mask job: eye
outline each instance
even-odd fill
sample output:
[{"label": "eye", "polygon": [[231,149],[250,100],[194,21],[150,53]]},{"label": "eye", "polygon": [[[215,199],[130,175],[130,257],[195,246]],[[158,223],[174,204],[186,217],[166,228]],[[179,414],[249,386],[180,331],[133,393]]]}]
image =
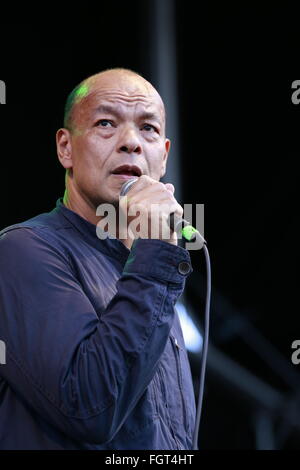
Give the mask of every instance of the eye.
[{"label": "eye", "polygon": [[96,126],[104,128],[108,128],[112,127],[112,122],[106,119],[102,119],[98,121],[97,120]]},{"label": "eye", "polygon": [[152,131],[157,132],[157,128],[152,125],[148,124],[144,124],[142,128],[142,129],[148,131],[146,132],[150,132]]}]

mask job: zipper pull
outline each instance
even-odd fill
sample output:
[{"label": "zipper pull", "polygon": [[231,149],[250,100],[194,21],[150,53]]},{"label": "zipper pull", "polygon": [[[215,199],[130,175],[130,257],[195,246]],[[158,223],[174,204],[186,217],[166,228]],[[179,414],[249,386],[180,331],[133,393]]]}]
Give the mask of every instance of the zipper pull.
[{"label": "zipper pull", "polygon": [[180,351],[181,348],[177,341],[177,338],[176,337],[172,337],[174,338],[175,345]]}]

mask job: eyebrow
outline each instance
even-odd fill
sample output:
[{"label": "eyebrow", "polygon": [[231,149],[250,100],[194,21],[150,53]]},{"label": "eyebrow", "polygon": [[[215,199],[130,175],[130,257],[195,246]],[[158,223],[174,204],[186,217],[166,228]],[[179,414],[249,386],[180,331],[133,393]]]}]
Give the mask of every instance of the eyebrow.
[{"label": "eyebrow", "polygon": [[[110,114],[120,118],[122,117],[122,113],[121,113],[115,108],[111,106],[107,105],[100,105],[100,106],[96,108],[96,113]],[[152,120],[161,123],[161,120],[159,116],[155,113],[147,112],[142,112],[138,117],[139,119],[148,120]]]}]

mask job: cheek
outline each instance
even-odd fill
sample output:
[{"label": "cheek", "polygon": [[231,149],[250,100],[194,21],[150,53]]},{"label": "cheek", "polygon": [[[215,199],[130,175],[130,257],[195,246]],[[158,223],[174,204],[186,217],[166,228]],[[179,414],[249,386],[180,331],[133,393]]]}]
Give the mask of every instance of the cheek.
[{"label": "cheek", "polygon": [[110,153],[110,147],[107,142],[94,135],[90,135],[83,137],[79,137],[73,149],[75,158],[75,166],[83,168],[88,171],[88,169],[101,168],[105,163]]},{"label": "cheek", "polygon": [[148,159],[148,162],[150,174],[150,176],[156,178],[154,179],[159,179],[161,176],[162,171],[164,167],[164,154],[165,152],[164,147],[162,147],[154,153],[156,154],[154,156],[152,152],[152,158],[151,155]]}]

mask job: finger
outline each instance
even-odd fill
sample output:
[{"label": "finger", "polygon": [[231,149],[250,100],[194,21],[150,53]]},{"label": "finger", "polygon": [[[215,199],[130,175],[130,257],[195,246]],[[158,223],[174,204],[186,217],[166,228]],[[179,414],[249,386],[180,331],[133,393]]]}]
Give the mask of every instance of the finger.
[{"label": "finger", "polygon": [[165,183],[165,186],[173,195],[175,191],[175,188],[173,184],[169,183]]},{"label": "finger", "polygon": [[157,181],[146,175],[141,175],[137,180],[132,186],[129,190],[133,193],[141,192],[140,191],[150,187],[156,184],[158,182]]}]

